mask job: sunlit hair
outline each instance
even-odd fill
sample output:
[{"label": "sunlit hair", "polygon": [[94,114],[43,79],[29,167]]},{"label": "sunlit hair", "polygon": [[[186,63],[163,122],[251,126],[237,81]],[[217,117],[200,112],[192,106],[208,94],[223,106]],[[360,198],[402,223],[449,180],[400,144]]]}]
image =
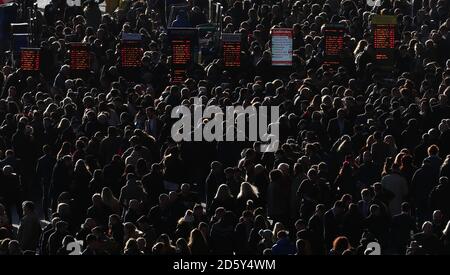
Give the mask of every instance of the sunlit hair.
[{"label": "sunlit hair", "polygon": [[346,250],[351,248],[351,246],[347,237],[343,236],[338,236],[333,242],[333,250],[341,253],[345,251]]},{"label": "sunlit hair", "polygon": [[105,186],[102,190],[101,195],[102,201],[106,204],[111,207],[114,203],[116,201],[118,201],[117,197],[116,199],[110,188],[106,187]]},{"label": "sunlit hair", "polygon": [[238,195],[237,194],[237,198],[243,198],[241,197],[247,198],[245,197],[253,196],[258,197],[259,194],[258,189],[257,187],[253,185],[248,182],[243,182],[240,187],[240,191]]},{"label": "sunlit hair", "polygon": [[280,222],[276,222],[278,223],[275,223],[272,233],[272,236],[275,238],[277,235],[279,231],[284,230],[285,230],[285,229],[284,225]]},{"label": "sunlit hair", "polygon": [[230,190],[228,185],[225,184],[221,184],[218,189],[214,198],[215,199],[217,199],[221,200],[231,198],[233,197]]},{"label": "sunlit hair", "polygon": [[353,53],[355,56],[364,50],[365,48],[368,44],[369,43],[365,40],[360,40],[355,48],[354,52]]},{"label": "sunlit hair", "polygon": [[448,236],[450,233],[450,221],[448,221],[446,226],[443,231],[443,235]]}]

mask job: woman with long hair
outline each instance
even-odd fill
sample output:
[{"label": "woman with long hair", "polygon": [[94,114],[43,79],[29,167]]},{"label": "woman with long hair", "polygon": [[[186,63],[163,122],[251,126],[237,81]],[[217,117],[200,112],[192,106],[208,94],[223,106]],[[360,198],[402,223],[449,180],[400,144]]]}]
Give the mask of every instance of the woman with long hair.
[{"label": "woman with long hair", "polygon": [[364,50],[368,44],[367,40],[361,39],[363,40],[360,40],[355,48],[354,52],[353,53],[354,57],[356,58],[361,54],[365,51]]},{"label": "woman with long hair", "polygon": [[101,192],[101,196],[103,203],[104,203],[111,209],[114,214],[121,215],[122,209],[121,205],[119,201],[114,195],[112,191],[109,187],[104,187]]},{"label": "woman with long hair", "polygon": [[140,179],[149,172],[149,169],[148,169],[146,160],[142,158],[139,158],[136,164],[136,176]]},{"label": "woman with long hair", "polygon": [[442,254],[449,255],[450,255],[450,221],[448,221],[446,226],[442,233],[442,235],[440,239],[443,245]]},{"label": "woman with long hair", "polygon": [[91,173],[89,172],[87,168],[84,160],[80,159],[76,163],[74,168],[73,177],[73,185],[71,189],[71,193],[76,200],[77,198],[80,205],[86,208],[81,208],[85,210],[89,205],[91,200],[89,190],[89,183],[92,177]]},{"label": "woman with long hair", "polygon": [[62,118],[59,123],[57,127],[58,135],[58,144],[62,144],[64,142],[70,142],[68,143],[74,144],[76,137],[76,135],[71,125],[71,124],[70,120],[66,118]]},{"label": "woman with long hair", "polygon": [[450,154],[448,155],[447,155],[445,159],[440,168],[440,177],[445,177],[443,176],[450,178]]},{"label": "woman with long hair", "polygon": [[230,191],[229,186],[225,184],[221,184],[217,190],[216,194],[210,206],[209,213],[214,213],[217,208],[219,207],[223,207],[227,210],[235,212],[235,200]]},{"label": "woman with long hair", "polygon": [[103,175],[103,171],[100,169],[96,169],[93,173],[92,179],[90,180],[89,185],[90,194],[101,193],[103,188],[105,185]]},{"label": "woman with long hair", "polygon": [[72,155],[72,147],[70,143],[68,142],[64,142],[61,146],[61,147],[57,155],[57,158],[58,160],[67,155]]},{"label": "woman with long hair", "polygon": [[206,255],[209,253],[209,249],[206,241],[202,233],[199,229],[192,229],[190,233],[189,241],[188,246],[189,247],[192,254],[193,255]]},{"label": "woman with long hair", "polygon": [[197,228],[202,234],[205,240],[207,245],[209,244],[210,234],[210,228],[208,224],[209,223],[204,222],[200,222],[197,227]]},{"label": "woman with long hair", "polygon": [[248,182],[243,182],[240,187],[240,191],[237,196],[236,201],[236,213],[240,215],[245,209],[246,211],[248,201],[251,200],[253,203],[253,208],[257,208],[259,205],[259,193],[257,187],[253,185]]}]

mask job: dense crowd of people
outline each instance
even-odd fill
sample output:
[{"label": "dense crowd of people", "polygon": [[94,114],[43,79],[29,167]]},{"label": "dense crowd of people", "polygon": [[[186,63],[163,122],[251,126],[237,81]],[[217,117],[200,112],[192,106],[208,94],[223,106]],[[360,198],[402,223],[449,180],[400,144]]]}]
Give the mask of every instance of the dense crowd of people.
[{"label": "dense crowd of people", "polygon": [[[442,0],[383,0],[380,7],[369,7],[365,1],[337,0],[238,0],[218,1],[223,5],[222,32],[241,33],[241,68],[225,68],[220,52],[211,50],[207,58],[187,69],[185,82],[173,84],[167,27],[194,27],[208,22],[208,0],[189,0],[189,13],[179,14],[174,22],[166,23],[164,1],[107,0],[104,13],[95,1],[82,1],[82,6],[69,5],[63,0],[53,0],[36,16],[43,68],[38,75],[27,74],[3,52],[0,76],[0,254],[67,255],[68,245],[76,240],[83,241],[82,255],[204,254],[267,255],[354,255],[371,254],[368,243],[379,242],[382,254],[450,254],[450,52],[450,2]],[[178,105],[192,106],[194,97],[201,97],[204,105],[231,106],[280,106],[279,147],[275,152],[260,152],[260,142],[173,142],[170,129],[176,120],[171,117],[171,110]],[[393,67],[386,71],[377,67],[370,24],[373,14],[396,15],[398,23]],[[144,51],[141,68],[131,77],[122,73],[119,46],[122,33],[142,34]],[[324,40],[321,27],[331,23],[344,23],[346,30],[341,64],[335,67],[324,65]],[[271,66],[271,28],[293,28],[293,65],[289,67]],[[69,66],[68,42],[81,42],[90,46],[90,72],[82,77],[73,75]],[[19,217],[18,228],[13,225],[14,217]]]}]

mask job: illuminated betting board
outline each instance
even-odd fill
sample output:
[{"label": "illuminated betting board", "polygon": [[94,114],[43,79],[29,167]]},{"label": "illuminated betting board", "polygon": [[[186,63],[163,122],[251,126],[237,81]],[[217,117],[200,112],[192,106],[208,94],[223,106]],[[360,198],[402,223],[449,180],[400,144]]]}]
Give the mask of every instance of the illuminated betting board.
[{"label": "illuminated betting board", "polygon": [[277,28],[272,30],[272,66],[292,66],[292,42],[293,32],[291,28]]},{"label": "illuminated betting board", "polygon": [[223,33],[222,36],[222,42],[223,54],[224,66],[227,67],[238,67],[240,66],[241,44],[241,35],[240,33],[236,34],[227,33]]},{"label": "illuminated betting board", "polygon": [[40,69],[40,49],[38,48],[22,48],[20,51],[20,68],[24,71],[32,71],[32,72],[41,70]]},{"label": "illuminated betting board", "polygon": [[121,46],[121,66],[124,68],[136,68],[141,66],[141,61],[143,54],[143,50],[139,41],[122,41]]},{"label": "illuminated betting board", "polygon": [[325,52],[324,63],[331,65],[339,65],[342,60],[342,53],[344,45],[344,41],[345,27],[343,24],[330,24],[325,26],[323,29]]},{"label": "illuminated betting board", "polygon": [[197,34],[196,29],[188,28],[176,28],[168,30],[169,37],[172,56],[172,82],[177,83],[183,82],[186,78],[187,68],[194,60],[194,47],[197,46],[196,40],[197,38]]},{"label": "illuminated betting board", "polygon": [[397,19],[395,16],[375,16],[372,20],[373,43],[377,62],[381,65],[393,65],[393,61],[395,46]]},{"label": "illuminated betting board", "polygon": [[71,43],[70,46],[70,68],[73,70],[82,71],[89,70],[90,66],[89,59],[90,59],[89,54],[88,47],[85,45],[81,43]]},{"label": "illuminated betting board", "polygon": [[177,39],[171,41],[172,47],[172,62],[173,64],[182,65],[186,65],[191,61],[192,57],[192,48],[191,41],[186,39]]}]

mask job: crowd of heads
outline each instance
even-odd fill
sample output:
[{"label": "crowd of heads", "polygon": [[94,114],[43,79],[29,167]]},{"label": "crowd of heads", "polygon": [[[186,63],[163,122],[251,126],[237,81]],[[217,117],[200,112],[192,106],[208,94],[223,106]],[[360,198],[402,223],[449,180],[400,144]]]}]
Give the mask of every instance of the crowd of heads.
[{"label": "crowd of heads", "polygon": [[[36,14],[42,69],[38,74],[30,75],[23,71],[5,53],[1,53],[0,92],[0,254],[69,255],[68,244],[83,240],[82,255],[188,254],[359,255],[374,253],[367,244],[378,242],[383,254],[450,254],[450,104],[450,3],[442,0],[383,0],[380,7],[369,7],[365,1],[335,0],[262,1],[258,0],[217,1],[223,5],[222,32],[241,33],[241,67],[236,69],[226,68],[219,52],[211,51],[201,61],[188,67],[183,83],[173,83],[167,27],[194,27],[208,22],[208,1],[192,0],[187,13],[180,13],[173,22],[166,22],[164,1],[108,1],[104,13],[94,1],[82,1],[82,6],[69,6],[65,1],[54,0]],[[171,138],[172,108],[181,105],[192,107],[194,97],[201,97],[204,105],[231,106],[280,106],[279,147],[275,152],[261,152],[260,142],[186,141],[176,142]],[[398,23],[393,64],[388,71],[379,69],[373,43],[371,21],[374,14],[395,15]],[[131,75],[125,74],[120,65],[120,38],[122,33],[141,33],[143,48],[142,66]],[[293,28],[293,66],[277,67],[271,64],[271,32],[272,28]],[[341,65],[325,66],[323,24],[338,24],[346,26]],[[74,76],[70,67],[69,42],[81,42],[89,46],[90,70],[84,76]],[[12,224],[16,216],[20,218],[18,229]]]}]

